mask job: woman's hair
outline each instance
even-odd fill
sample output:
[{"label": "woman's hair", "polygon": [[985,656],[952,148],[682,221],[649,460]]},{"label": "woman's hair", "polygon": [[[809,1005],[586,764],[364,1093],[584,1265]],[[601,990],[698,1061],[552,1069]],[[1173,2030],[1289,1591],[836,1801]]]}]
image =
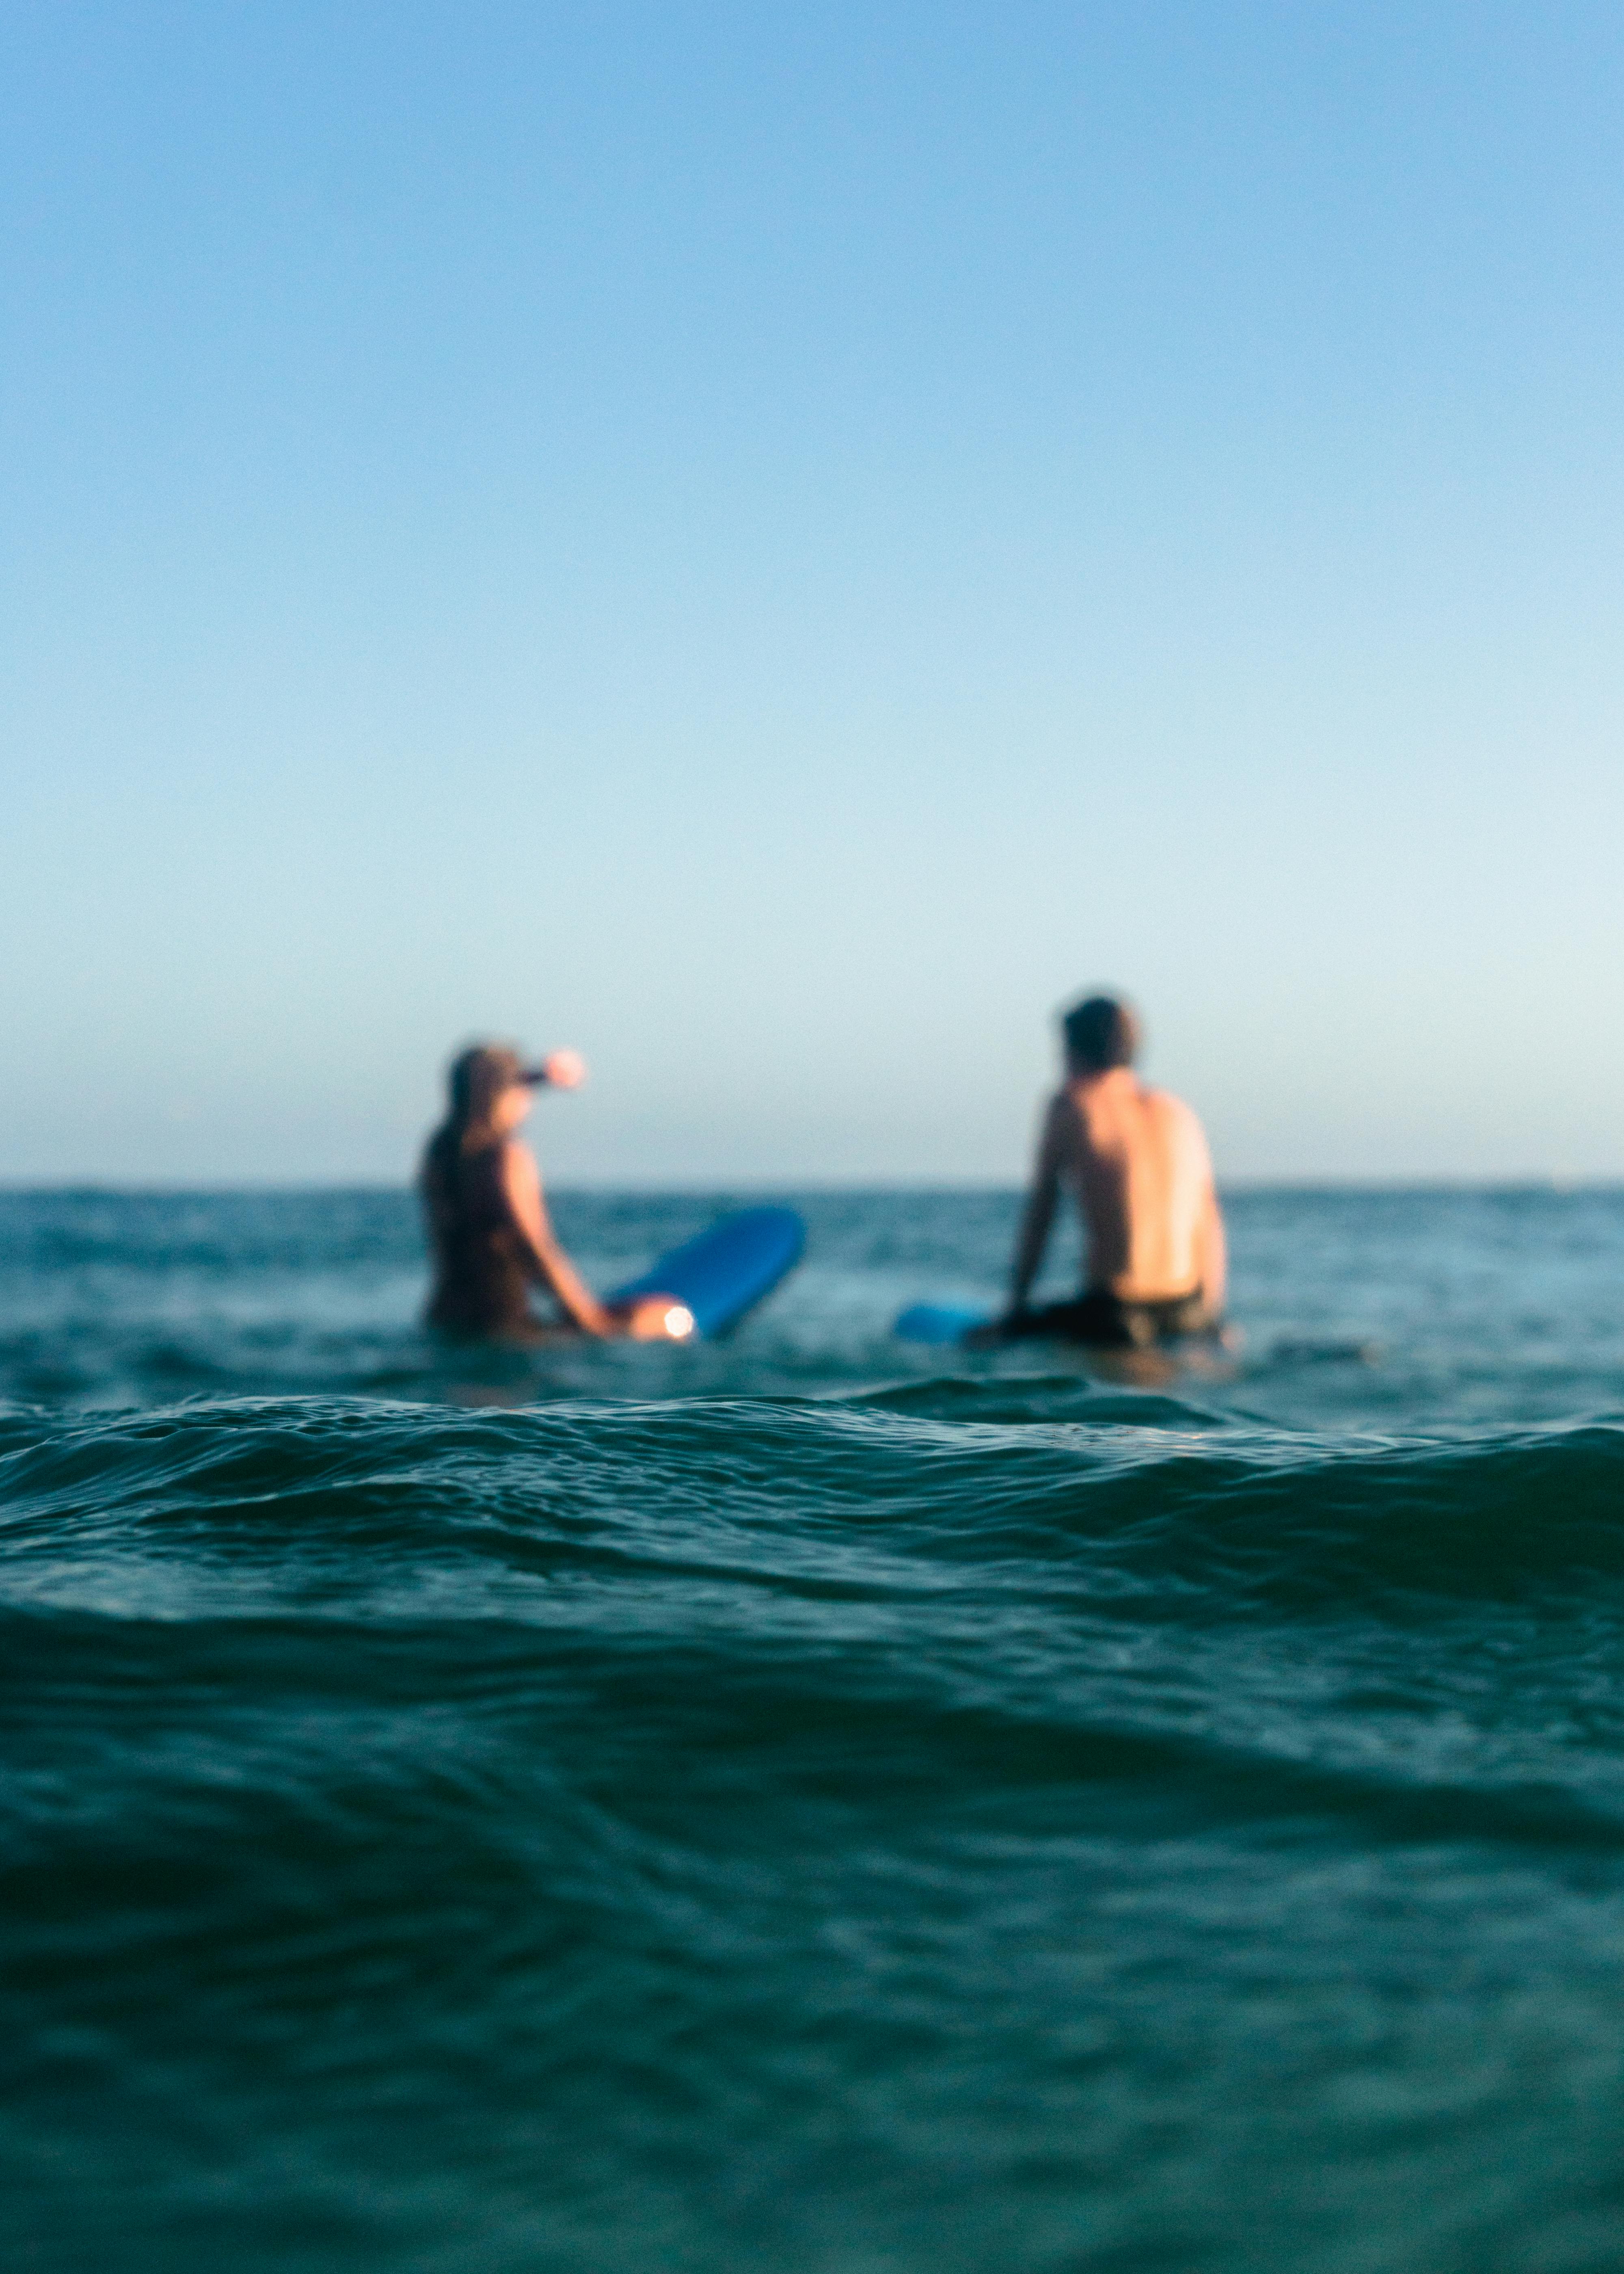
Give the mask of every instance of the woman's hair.
[{"label": "woman's hair", "polygon": [[495,1104],[506,1089],[526,1078],[526,1070],[518,1052],[508,1045],[485,1043],[470,1046],[460,1053],[448,1069],[448,1110],[445,1119],[431,1138],[425,1157],[425,1171],[444,1176],[455,1159],[490,1130]]},{"label": "woman's hair", "polygon": [[524,1067],[517,1051],[506,1044],[477,1044],[462,1051],[448,1070],[449,1109],[447,1126],[455,1126],[459,1135],[474,1126],[488,1126],[497,1101],[505,1091],[524,1078]]}]

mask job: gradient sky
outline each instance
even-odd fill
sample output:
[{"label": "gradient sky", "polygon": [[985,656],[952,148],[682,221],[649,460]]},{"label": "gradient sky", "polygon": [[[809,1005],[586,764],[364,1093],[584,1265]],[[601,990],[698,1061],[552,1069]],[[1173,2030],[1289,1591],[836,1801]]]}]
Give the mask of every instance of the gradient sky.
[{"label": "gradient sky", "polygon": [[593,1085],[538,1112],[543,1161],[560,1181],[1004,1180],[1020,1173],[1058,1004],[1098,982],[1125,987],[1147,1013],[1150,1072],[1193,1100],[1227,1178],[1623,1175],[1624,637],[1624,13],[1603,4],[820,5],[102,4],[13,0],[0,19],[0,640],[6,787],[0,918],[0,1178],[142,1182],[397,1178],[408,1173],[453,1046],[479,1033],[584,1050]]}]

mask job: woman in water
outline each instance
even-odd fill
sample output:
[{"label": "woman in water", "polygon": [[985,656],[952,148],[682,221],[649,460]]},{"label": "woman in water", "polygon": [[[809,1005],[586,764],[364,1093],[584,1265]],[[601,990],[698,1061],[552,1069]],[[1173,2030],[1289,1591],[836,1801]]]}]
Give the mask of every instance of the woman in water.
[{"label": "woman in water", "polygon": [[669,1297],[644,1297],[625,1305],[605,1306],[592,1294],[559,1244],[548,1217],[536,1162],[514,1133],[530,1111],[535,1086],[575,1087],[585,1071],[574,1051],[556,1051],[542,1067],[527,1067],[511,1047],[483,1043],[463,1051],[450,1067],[450,1110],[425,1150],[420,1181],[436,1274],[426,1316],[430,1325],[458,1336],[535,1340],[545,1330],[530,1309],[529,1289],[538,1283],[549,1291],[571,1327],[593,1337],[680,1339],[693,1329],[691,1315]]}]

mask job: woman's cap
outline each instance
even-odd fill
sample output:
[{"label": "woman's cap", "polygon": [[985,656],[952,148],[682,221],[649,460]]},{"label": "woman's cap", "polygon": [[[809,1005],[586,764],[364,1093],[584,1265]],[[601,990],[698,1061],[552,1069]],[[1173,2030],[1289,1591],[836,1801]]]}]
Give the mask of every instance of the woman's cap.
[{"label": "woman's cap", "polygon": [[477,1073],[484,1075],[487,1081],[535,1085],[545,1083],[548,1078],[545,1065],[526,1065],[519,1052],[508,1045],[480,1044],[463,1051],[455,1063],[454,1073],[466,1067],[470,1074]]},{"label": "woman's cap", "polygon": [[448,1070],[454,1109],[462,1114],[484,1115],[504,1089],[517,1085],[535,1086],[547,1081],[545,1067],[527,1066],[516,1050],[503,1044],[476,1044],[460,1053]]}]

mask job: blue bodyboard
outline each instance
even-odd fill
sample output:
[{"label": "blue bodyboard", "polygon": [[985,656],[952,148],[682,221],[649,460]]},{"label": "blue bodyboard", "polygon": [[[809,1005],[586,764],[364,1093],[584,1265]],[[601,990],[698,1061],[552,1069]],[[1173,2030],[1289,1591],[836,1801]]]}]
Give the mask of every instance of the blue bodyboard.
[{"label": "blue bodyboard", "polygon": [[918,1303],[903,1311],[894,1321],[893,1332],[898,1339],[925,1344],[944,1345],[959,1342],[970,1330],[990,1324],[994,1314],[986,1309],[970,1306]]},{"label": "blue bodyboard", "polygon": [[702,1233],[668,1252],[637,1278],[614,1290],[607,1299],[612,1302],[647,1294],[667,1294],[685,1305],[694,1316],[696,1334],[706,1338],[723,1335],[778,1285],[801,1257],[806,1232],[799,1214],[788,1208],[763,1206],[726,1215]]}]

